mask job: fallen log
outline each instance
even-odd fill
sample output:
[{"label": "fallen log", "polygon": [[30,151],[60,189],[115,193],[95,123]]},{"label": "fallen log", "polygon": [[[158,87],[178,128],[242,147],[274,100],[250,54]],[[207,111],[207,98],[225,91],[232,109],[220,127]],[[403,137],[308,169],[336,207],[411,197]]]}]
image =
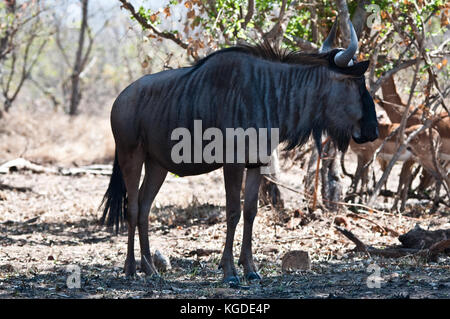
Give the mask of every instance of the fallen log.
[{"label": "fallen log", "polygon": [[111,175],[112,169],[112,165],[105,165],[97,164],[80,167],[72,168],[48,167],[36,164],[22,158],[17,158],[0,165],[0,174],[7,174],[12,172],[29,170],[34,173],[45,173],[63,175],[81,175],[85,174],[100,175]]},{"label": "fallen log", "polygon": [[7,184],[3,184],[0,180],[0,191],[3,190],[13,191],[22,192],[31,192],[34,190],[30,187],[16,186],[9,185]]},{"label": "fallen log", "polygon": [[107,175],[107,176],[111,175],[112,171],[112,166],[110,165],[106,165],[94,164],[96,165],[92,165],[75,168],[63,168],[59,169],[60,174],[65,175],[72,175],[70,176],[77,175],[91,174],[96,175]]},{"label": "fallen log", "polygon": [[[355,251],[367,253],[369,256],[372,255],[380,256],[388,258],[396,258],[408,256],[413,256],[424,257],[428,260],[435,261],[439,253],[450,253],[450,239],[445,239],[437,241],[428,248],[414,248],[402,246],[395,246],[383,249],[379,249],[369,246],[365,244],[354,234],[350,231],[341,227],[335,226],[336,229],[356,245]],[[399,238],[408,234],[409,233],[399,236]],[[430,233],[428,230],[424,232]],[[445,232],[449,230],[444,230]],[[434,231],[435,234],[437,231]]]},{"label": "fallen log", "polygon": [[450,229],[430,231],[426,230],[422,228],[417,224],[414,228],[408,232],[398,237],[399,241],[401,242],[404,247],[419,249],[427,249],[437,243],[441,241],[446,241],[444,240],[450,239]]},{"label": "fallen log", "polygon": [[28,170],[33,172],[36,173],[56,173],[59,171],[58,170],[54,168],[50,168],[36,164],[32,163],[29,161],[22,158],[19,158],[12,160],[5,163],[0,166],[0,174],[7,174],[11,172],[24,170]]}]

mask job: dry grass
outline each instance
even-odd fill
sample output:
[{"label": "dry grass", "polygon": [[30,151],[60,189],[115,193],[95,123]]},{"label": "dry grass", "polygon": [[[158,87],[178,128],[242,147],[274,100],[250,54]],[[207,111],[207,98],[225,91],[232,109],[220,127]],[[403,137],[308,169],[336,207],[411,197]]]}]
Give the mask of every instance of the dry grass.
[{"label": "dry grass", "polygon": [[112,160],[114,153],[114,143],[109,122],[109,116],[95,116],[79,115],[75,117],[71,117],[64,114],[51,112],[45,113],[33,113],[13,110],[0,119],[0,163],[20,157],[24,157],[31,161],[43,164],[56,164],[64,166],[76,166],[94,163],[106,163]]}]

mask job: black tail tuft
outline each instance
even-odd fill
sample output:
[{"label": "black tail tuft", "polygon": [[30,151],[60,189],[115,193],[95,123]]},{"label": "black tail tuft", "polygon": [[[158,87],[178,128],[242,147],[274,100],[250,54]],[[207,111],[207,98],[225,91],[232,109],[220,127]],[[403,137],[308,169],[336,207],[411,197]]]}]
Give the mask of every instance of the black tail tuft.
[{"label": "black tail tuft", "polygon": [[127,203],[127,195],[126,188],[120,168],[118,161],[117,153],[116,151],[113,167],[112,173],[107,191],[106,192],[100,205],[101,208],[104,204],[103,214],[100,220],[100,224],[104,224],[106,219],[106,224],[108,227],[115,226],[116,234],[119,232],[120,225],[121,225],[126,217]]}]

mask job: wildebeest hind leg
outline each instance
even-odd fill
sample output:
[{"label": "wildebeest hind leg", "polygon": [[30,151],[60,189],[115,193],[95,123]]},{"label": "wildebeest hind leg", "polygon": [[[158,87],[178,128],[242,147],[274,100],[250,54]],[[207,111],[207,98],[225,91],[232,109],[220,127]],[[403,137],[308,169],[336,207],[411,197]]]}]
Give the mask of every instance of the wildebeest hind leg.
[{"label": "wildebeest hind leg", "polygon": [[127,191],[127,209],[126,216],[128,225],[128,235],[127,256],[125,262],[124,269],[126,276],[133,276],[136,271],[136,265],[134,253],[134,241],[136,226],[137,225],[139,208],[138,203],[138,193],[140,177],[144,160],[144,154],[140,146],[131,150],[122,150],[118,147],[118,159]]},{"label": "wildebeest hind leg", "polygon": [[151,162],[151,160],[146,160],[145,165],[145,177],[139,192],[139,207],[138,226],[141,254],[141,270],[147,275],[157,274],[150,251],[148,233],[148,228],[149,224],[148,217],[152,203],[165,179],[168,171],[155,162]]},{"label": "wildebeest hind leg", "polygon": [[223,166],[226,197],[226,216],[227,228],[225,245],[221,261],[219,267],[222,268],[224,274],[223,281],[235,285],[239,284],[239,277],[233,261],[233,243],[236,227],[239,221],[241,212],[240,207],[240,197],[242,181],[244,169],[244,165],[236,164],[229,164]]},{"label": "wildebeest hind leg", "polygon": [[252,248],[252,235],[253,223],[257,212],[258,200],[258,196],[261,180],[260,168],[254,168],[250,169],[247,169],[247,174],[245,188],[244,207],[243,211],[244,221],[243,237],[240,256],[238,264],[243,266],[244,270],[244,274],[247,280],[259,280],[262,278],[258,273],[253,261]]}]

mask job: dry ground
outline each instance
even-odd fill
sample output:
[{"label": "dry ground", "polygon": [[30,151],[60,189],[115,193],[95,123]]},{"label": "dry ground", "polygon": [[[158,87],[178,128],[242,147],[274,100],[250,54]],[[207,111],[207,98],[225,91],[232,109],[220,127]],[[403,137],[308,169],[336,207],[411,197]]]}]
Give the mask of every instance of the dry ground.
[{"label": "dry ground", "polygon": [[[125,278],[122,269],[126,251],[126,234],[115,236],[97,225],[99,214],[97,209],[110,177],[95,175],[65,176],[53,174],[34,174],[25,170],[0,176],[0,182],[7,186],[0,190],[0,298],[249,298],[406,298],[450,298],[450,258],[443,256],[433,263],[412,257],[393,259],[370,257],[352,252],[354,245],[336,231],[333,226],[334,217],[338,215],[346,217],[350,229],[366,243],[376,247],[399,244],[397,238],[382,233],[369,222],[348,217],[346,211],[332,212],[318,210],[307,224],[302,216],[307,206],[303,196],[281,189],[287,210],[279,216],[266,207],[260,207],[254,230],[254,257],[264,279],[259,283],[243,283],[242,288],[231,288],[221,283],[221,272],[218,267],[225,236],[223,179],[220,170],[206,175],[181,178],[169,175],[155,201],[151,214],[150,238],[152,251],[159,250],[170,259],[172,269],[155,278],[144,277],[141,272],[133,279]],[[23,156],[47,164],[69,166],[107,161],[107,153],[113,150],[98,141],[109,138],[107,121],[80,118],[78,124],[95,133],[79,132],[68,129],[60,136],[54,132],[56,142],[43,141],[41,150],[29,131],[23,128],[23,140],[30,145]],[[405,233],[417,223],[425,228],[436,229],[449,228],[449,212],[442,207],[434,216],[427,216],[428,204],[411,201],[408,207],[409,214],[360,213],[384,226],[388,226],[400,233]],[[312,270],[287,274],[281,273],[281,258],[288,250],[308,250],[312,260]],[[301,191],[303,171],[295,167],[281,174],[281,182]],[[67,287],[69,265],[79,266],[81,271],[81,289],[71,289]],[[366,269],[371,263],[380,266],[381,288],[368,288],[366,279],[373,274]],[[12,136],[21,134],[4,129],[0,134],[0,152],[8,148],[21,148],[10,140]],[[55,122],[41,126],[27,123],[40,132],[70,127],[71,123],[62,124],[54,118]],[[235,256],[237,262],[242,234],[242,220],[238,226],[235,243]],[[0,159],[0,163],[18,156],[17,151],[12,150]],[[348,157],[348,168],[353,169],[354,158]],[[385,204],[381,198],[377,208],[383,208]],[[80,157],[83,153],[90,154],[88,160]],[[63,145],[67,151],[56,152]],[[296,209],[301,217],[294,217]],[[135,256],[141,256],[137,247]]]}]

